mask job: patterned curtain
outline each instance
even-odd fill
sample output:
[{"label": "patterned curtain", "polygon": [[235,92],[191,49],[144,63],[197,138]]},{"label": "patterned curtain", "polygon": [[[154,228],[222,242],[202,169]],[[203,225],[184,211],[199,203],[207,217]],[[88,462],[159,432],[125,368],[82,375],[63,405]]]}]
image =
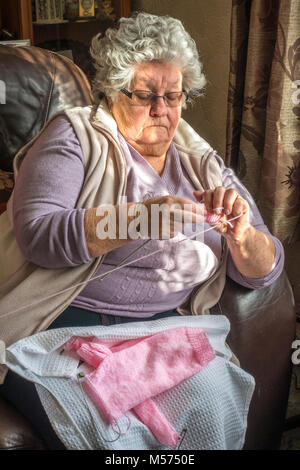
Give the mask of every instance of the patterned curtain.
[{"label": "patterned curtain", "polygon": [[235,169],[238,175],[255,199],[265,221],[271,232],[281,240],[285,246],[300,242],[300,0],[232,0],[230,78],[228,103],[226,163]]}]

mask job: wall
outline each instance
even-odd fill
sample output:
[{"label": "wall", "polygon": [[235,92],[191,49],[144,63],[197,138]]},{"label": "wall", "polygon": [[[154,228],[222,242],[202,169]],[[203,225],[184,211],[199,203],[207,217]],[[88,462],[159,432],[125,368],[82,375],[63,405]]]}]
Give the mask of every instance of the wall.
[{"label": "wall", "polygon": [[227,103],[229,68],[230,34],[231,0],[131,0],[132,11],[142,11],[159,15],[169,15],[180,19],[188,31],[196,42],[204,68],[204,72],[207,79],[207,83],[205,96],[200,98],[194,103],[193,108],[185,111],[183,116],[195,129],[205,139],[217,150],[224,159],[226,144],[226,131]]}]

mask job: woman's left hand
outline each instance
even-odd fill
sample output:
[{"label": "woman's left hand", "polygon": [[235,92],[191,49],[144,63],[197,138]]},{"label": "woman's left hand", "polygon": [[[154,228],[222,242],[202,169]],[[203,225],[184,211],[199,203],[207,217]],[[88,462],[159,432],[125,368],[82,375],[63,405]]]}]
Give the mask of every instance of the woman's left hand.
[{"label": "woman's left hand", "polygon": [[[248,204],[238,193],[234,188],[227,188],[219,186],[213,190],[207,190],[203,192],[199,191],[194,191],[194,195],[198,201],[204,203],[207,211],[221,216],[217,225],[216,226],[216,230],[220,232],[224,237],[235,242],[242,242],[248,230],[251,226],[249,219],[249,208]],[[224,222],[240,215],[241,213],[242,215],[234,220],[229,224]]]},{"label": "woman's left hand", "polygon": [[[240,197],[236,190],[232,188],[218,187],[213,190],[199,191],[195,191],[194,194],[197,200],[204,203],[208,212],[217,213],[219,212],[215,209],[222,208],[220,222],[216,225],[216,229],[225,237],[233,260],[236,267],[242,275],[251,278],[260,278],[266,275],[273,269],[275,260],[275,246],[273,240],[268,234],[256,229],[250,224],[249,217],[249,207],[247,201]],[[230,220],[231,227],[228,223],[222,223]],[[234,217],[241,216],[231,221]]]}]

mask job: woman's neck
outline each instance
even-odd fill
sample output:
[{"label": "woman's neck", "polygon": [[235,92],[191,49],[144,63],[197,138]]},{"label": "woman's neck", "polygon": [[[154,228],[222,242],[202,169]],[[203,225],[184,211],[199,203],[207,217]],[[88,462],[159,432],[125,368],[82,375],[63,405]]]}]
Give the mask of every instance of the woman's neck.
[{"label": "woman's neck", "polygon": [[130,145],[145,159],[160,176],[162,175],[165,165],[167,154],[168,149],[170,145],[170,143],[157,144],[145,145],[138,144],[137,142],[125,138]]},{"label": "woman's neck", "polygon": [[162,175],[164,170],[166,159],[166,154],[163,155],[159,157],[157,156],[152,156],[142,155],[143,157],[151,166],[158,174],[160,176]]}]

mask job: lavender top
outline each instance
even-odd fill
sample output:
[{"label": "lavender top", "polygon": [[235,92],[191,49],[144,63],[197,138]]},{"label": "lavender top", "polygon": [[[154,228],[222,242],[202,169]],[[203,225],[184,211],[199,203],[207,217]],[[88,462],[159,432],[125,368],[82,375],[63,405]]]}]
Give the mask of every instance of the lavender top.
[{"label": "lavender top", "polygon": [[[84,179],[84,168],[82,151],[79,142],[67,117],[58,116],[49,126],[28,152],[23,162],[16,182],[14,202],[14,228],[17,241],[23,254],[29,261],[46,268],[57,268],[70,267],[89,262],[93,259],[88,250],[84,230],[84,209],[75,209]],[[101,281],[90,281],[71,305],[98,312],[123,316],[148,317],[160,312],[174,308],[181,304],[194,287],[213,274],[221,252],[221,237],[214,229],[204,234],[203,242],[189,240],[179,244],[177,237],[170,240],[152,240],[133,256],[134,263],[111,274]],[[175,145],[170,146],[163,174],[159,176],[142,156],[129,145],[120,134],[120,141],[127,160],[127,201],[142,201],[150,197],[170,194],[194,199],[192,182],[182,166]],[[271,284],[282,272],[284,261],[283,248],[279,240],[272,236],[276,249],[275,265],[271,272],[259,279],[247,278],[238,271],[229,255],[227,267],[227,275],[247,288],[258,289]],[[235,188],[249,204],[253,215],[251,222],[257,229],[270,234],[262,219],[252,198],[231,169],[226,168],[221,158],[216,156],[222,172],[223,186]],[[109,271],[144,241],[136,240],[108,253],[96,275]],[[159,248],[164,248],[161,253],[140,260],[136,259]]]}]

